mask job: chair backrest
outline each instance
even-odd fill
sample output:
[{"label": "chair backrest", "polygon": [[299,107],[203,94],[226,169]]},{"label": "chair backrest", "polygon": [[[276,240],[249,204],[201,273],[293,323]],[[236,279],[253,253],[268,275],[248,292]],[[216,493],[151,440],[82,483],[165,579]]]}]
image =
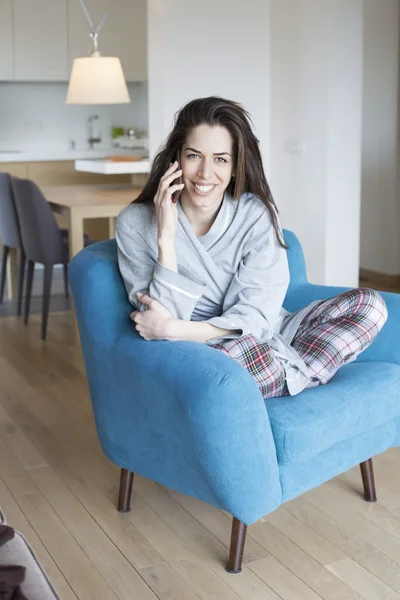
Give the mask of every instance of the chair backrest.
[{"label": "chair backrest", "polygon": [[25,253],[29,260],[49,265],[67,262],[68,258],[65,246],[58,226],[49,204],[36,184],[32,180],[17,178],[12,178],[12,185],[17,212],[20,225],[21,237]]},{"label": "chair backrest", "polygon": [[21,239],[18,218],[11,183],[11,176],[7,173],[0,173],[0,238],[3,244],[11,248],[21,248]]}]

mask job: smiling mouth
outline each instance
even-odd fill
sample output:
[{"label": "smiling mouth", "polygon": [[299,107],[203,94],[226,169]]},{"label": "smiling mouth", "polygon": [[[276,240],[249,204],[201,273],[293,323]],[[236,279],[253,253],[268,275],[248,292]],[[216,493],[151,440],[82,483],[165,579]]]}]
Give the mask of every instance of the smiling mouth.
[{"label": "smiling mouth", "polygon": [[213,190],[216,186],[216,184],[208,185],[202,185],[194,183],[193,185],[197,193],[198,193],[202,195],[207,195],[213,191]]}]

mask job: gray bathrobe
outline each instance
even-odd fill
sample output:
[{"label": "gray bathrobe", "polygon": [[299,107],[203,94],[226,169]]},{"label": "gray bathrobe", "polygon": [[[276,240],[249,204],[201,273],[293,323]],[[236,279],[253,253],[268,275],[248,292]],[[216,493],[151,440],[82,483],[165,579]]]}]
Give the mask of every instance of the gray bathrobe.
[{"label": "gray bathrobe", "polygon": [[[258,197],[246,192],[235,202],[226,192],[221,207],[210,230],[204,236],[196,236],[178,201],[179,221],[175,240],[178,272],[172,271],[158,263],[157,222],[153,204],[131,204],[122,211],[117,219],[116,230],[119,266],[130,301],[138,309],[145,310],[136,297],[137,292],[147,293],[162,304],[174,318],[195,321],[205,321],[221,328],[240,331],[224,336],[223,340],[251,334],[262,341],[267,342],[284,365],[288,389],[291,395],[299,393],[310,382],[307,365],[290,344],[302,319],[311,307],[306,307],[285,325],[285,317],[291,315],[282,306],[289,283],[289,272],[286,251],[277,242],[270,215],[263,202]],[[214,344],[219,338],[215,338],[209,342]]]}]

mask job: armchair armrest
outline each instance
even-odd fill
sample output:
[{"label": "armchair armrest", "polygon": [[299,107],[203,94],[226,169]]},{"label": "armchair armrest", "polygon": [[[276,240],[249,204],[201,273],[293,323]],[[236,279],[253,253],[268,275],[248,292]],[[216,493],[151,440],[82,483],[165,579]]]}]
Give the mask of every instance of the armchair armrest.
[{"label": "armchair armrest", "polygon": [[[388,292],[379,292],[385,300],[388,311],[388,319],[382,330],[374,342],[357,358],[357,362],[388,362],[400,364],[400,295]],[[324,300],[352,288],[329,286],[324,286],[307,283],[291,288],[288,293],[284,305],[287,310],[293,312],[307,305],[316,300]]]},{"label": "armchair armrest", "polygon": [[129,324],[124,333],[109,348],[91,344],[84,334],[82,341],[91,395],[100,442],[106,455],[119,465],[183,493],[199,498],[228,511],[246,524],[250,524],[277,507],[281,501],[281,490],[275,445],[265,405],[255,382],[245,369],[221,352],[204,344],[193,342],[144,341]]}]

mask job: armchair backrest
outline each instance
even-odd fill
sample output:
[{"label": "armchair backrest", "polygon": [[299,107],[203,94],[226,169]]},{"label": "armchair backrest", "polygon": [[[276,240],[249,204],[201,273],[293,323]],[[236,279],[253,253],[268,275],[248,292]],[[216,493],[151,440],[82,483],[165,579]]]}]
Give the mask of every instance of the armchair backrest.
[{"label": "armchair backrest", "polygon": [[[82,341],[87,338],[111,342],[128,327],[133,327],[128,315],[132,310],[118,267],[116,241],[113,239],[93,244],[83,250],[73,258],[69,265],[69,278],[74,298],[74,302],[81,334]],[[304,257],[300,243],[294,233],[284,230],[285,241],[289,247],[288,257],[291,279],[289,290],[307,281]]]},{"label": "armchair backrest", "polygon": [[290,274],[290,282],[289,291],[299,285],[307,282],[306,264],[302,247],[296,235],[292,232],[288,230],[283,230],[284,238],[286,243],[289,247],[287,252]]}]

